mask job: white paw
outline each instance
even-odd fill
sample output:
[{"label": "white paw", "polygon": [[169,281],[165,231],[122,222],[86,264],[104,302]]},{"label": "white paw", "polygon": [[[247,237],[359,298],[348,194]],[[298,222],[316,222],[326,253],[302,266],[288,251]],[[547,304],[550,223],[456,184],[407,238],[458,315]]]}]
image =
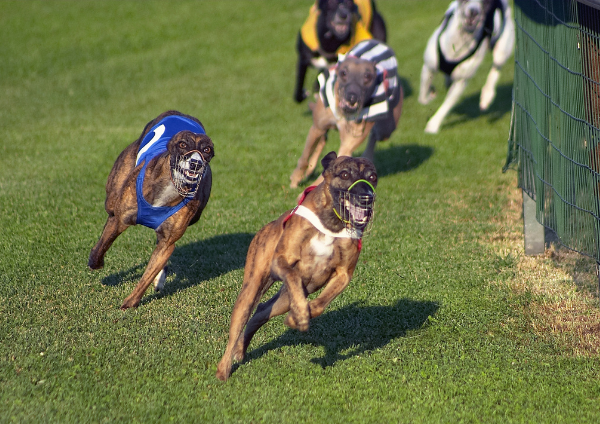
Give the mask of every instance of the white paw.
[{"label": "white paw", "polygon": [[434,88],[433,87],[425,94],[420,94],[419,99],[418,97],[418,102],[423,105],[426,105],[436,98],[436,92]]},{"label": "white paw", "polygon": [[430,134],[436,134],[439,132],[440,124],[437,124],[439,123],[429,121],[426,126],[424,132]]},{"label": "white paw", "polygon": [[162,269],[155,278],[153,282],[155,292],[156,291],[157,292],[161,291],[164,287],[164,283],[166,279],[166,273],[164,269]]},{"label": "white paw", "polygon": [[480,100],[480,104],[479,106],[481,111],[484,111],[488,110],[488,109],[495,98],[496,94],[495,90],[483,90],[481,94]]}]

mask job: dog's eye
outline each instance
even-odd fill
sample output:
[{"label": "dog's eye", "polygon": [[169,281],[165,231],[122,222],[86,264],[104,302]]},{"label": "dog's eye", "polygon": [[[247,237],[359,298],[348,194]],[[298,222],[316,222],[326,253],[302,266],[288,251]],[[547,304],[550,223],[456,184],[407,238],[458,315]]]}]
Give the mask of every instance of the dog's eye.
[{"label": "dog's eye", "polygon": [[372,182],[373,183],[377,181],[377,175],[375,174],[371,174],[368,178],[369,182]]},{"label": "dog's eye", "polygon": [[350,178],[350,174],[347,172],[345,171],[340,174],[340,178],[344,180],[348,180]]},{"label": "dog's eye", "polygon": [[211,147],[205,147],[203,150],[203,152],[207,154],[211,153],[212,150]]},{"label": "dog's eye", "polygon": [[179,142],[179,146],[181,149],[185,149],[187,146],[187,145],[184,141],[180,141],[182,142]]},{"label": "dog's eye", "polygon": [[365,83],[369,83],[373,80],[374,76],[373,74],[369,73],[368,73],[364,75],[364,79]]},{"label": "dog's eye", "polygon": [[347,71],[345,69],[341,69],[339,73],[339,74],[341,78],[346,78],[347,74]]}]

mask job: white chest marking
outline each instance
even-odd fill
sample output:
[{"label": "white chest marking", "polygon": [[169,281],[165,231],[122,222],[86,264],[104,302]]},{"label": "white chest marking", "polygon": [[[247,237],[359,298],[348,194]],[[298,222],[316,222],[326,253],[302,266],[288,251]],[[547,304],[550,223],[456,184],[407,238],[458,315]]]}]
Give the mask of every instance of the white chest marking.
[{"label": "white chest marking", "polygon": [[321,257],[328,258],[332,255],[333,251],[333,243],[335,238],[327,235],[321,234],[316,234],[310,241],[311,252],[316,256]]},{"label": "white chest marking", "polygon": [[166,187],[154,201],[152,205],[154,207],[159,207],[164,206],[172,201],[176,198],[181,198],[177,191],[172,183],[168,183]]}]

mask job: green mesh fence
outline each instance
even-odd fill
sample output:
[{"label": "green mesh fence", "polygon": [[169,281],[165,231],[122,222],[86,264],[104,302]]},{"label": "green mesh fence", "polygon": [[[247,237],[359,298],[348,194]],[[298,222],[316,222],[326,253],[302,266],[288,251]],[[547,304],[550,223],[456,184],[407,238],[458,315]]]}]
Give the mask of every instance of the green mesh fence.
[{"label": "green mesh fence", "polygon": [[600,137],[600,1],[542,0],[515,0],[515,27],[516,33],[513,111],[506,168],[513,167],[518,169],[520,187],[536,200],[536,217],[541,224],[555,232],[561,243],[600,262],[600,209],[599,205]]}]

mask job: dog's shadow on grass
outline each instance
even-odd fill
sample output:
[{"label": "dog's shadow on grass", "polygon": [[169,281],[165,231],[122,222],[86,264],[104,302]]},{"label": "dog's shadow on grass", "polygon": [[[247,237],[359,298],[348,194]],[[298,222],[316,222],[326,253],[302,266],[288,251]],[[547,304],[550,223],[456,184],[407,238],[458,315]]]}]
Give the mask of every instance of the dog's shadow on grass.
[{"label": "dog's shadow on grass", "polygon": [[[405,144],[401,145],[393,145],[389,147],[377,149],[374,154],[374,161],[377,171],[378,177],[382,177],[412,170],[418,167],[426,161],[433,155],[434,151],[433,147],[414,144]],[[380,143],[385,145],[385,141]]]},{"label": "dog's shadow on grass", "polygon": [[[403,172],[407,172],[420,166],[432,156],[434,152],[434,148],[429,146],[424,146],[416,144],[405,144],[401,145],[394,145],[384,148],[379,147],[374,153],[374,163],[377,170],[377,174],[379,178]],[[314,172],[302,181],[301,187],[306,187],[322,173],[322,168],[318,165]],[[359,151],[354,153],[354,157],[360,157],[363,152]],[[384,144],[387,142],[379,142]]]},{"label": "dog's shadow on grass", "polygon": [[[326,312],[321,316],[311,320],[308,332],[304,333],[290,329],[276,339],[248,353],[242,363],[256,360],[271,351],[287,346],[297,346],[307,344],[324,347],[325,352],[324,356],[310,360],[324,368],[332,366],[339,361],[381,348],[397,338],[405,337],[409,331],[420,329],[427,325],[430,316],[434,316],[439,308],[439,304],[431,301],[418,301],[405,298],[401,298],[393,306],[365,306],[357,302],[337,310]],[[237,369],[238,365],[234,365],[233,370]]]},{"label": "dog's shadow on grass", "polygon": [[[181,290],[201,283],[224,274],[233,270],[243,268],[248,247],[254,235],[250,233],[222,234],[208,239],[200,240],[176,247],[168,263],[168,277],[162,291],[149,293],[154,289],[149,288],[141,303],[145,304],[159,298],[171,295]],[[133,280],[139,281],[146,267],[147,261],[126,270],[109,275],[102,280],[102,285],[114,286]],[[168,279],[171,275],[175,276],[172,280]]]},{"label": "dog's shadow on grass", "polygon": [[512,107],[512,93],[513,83],[498,85],[496,97],[486,112],[479,109],[480,91],[462,99],[452,111],[453,118],[444,123],[443,127],[449,128],[482,116],[486,116],[489,122],[493,123],[499,120],[506,114],[510,112]]}]

